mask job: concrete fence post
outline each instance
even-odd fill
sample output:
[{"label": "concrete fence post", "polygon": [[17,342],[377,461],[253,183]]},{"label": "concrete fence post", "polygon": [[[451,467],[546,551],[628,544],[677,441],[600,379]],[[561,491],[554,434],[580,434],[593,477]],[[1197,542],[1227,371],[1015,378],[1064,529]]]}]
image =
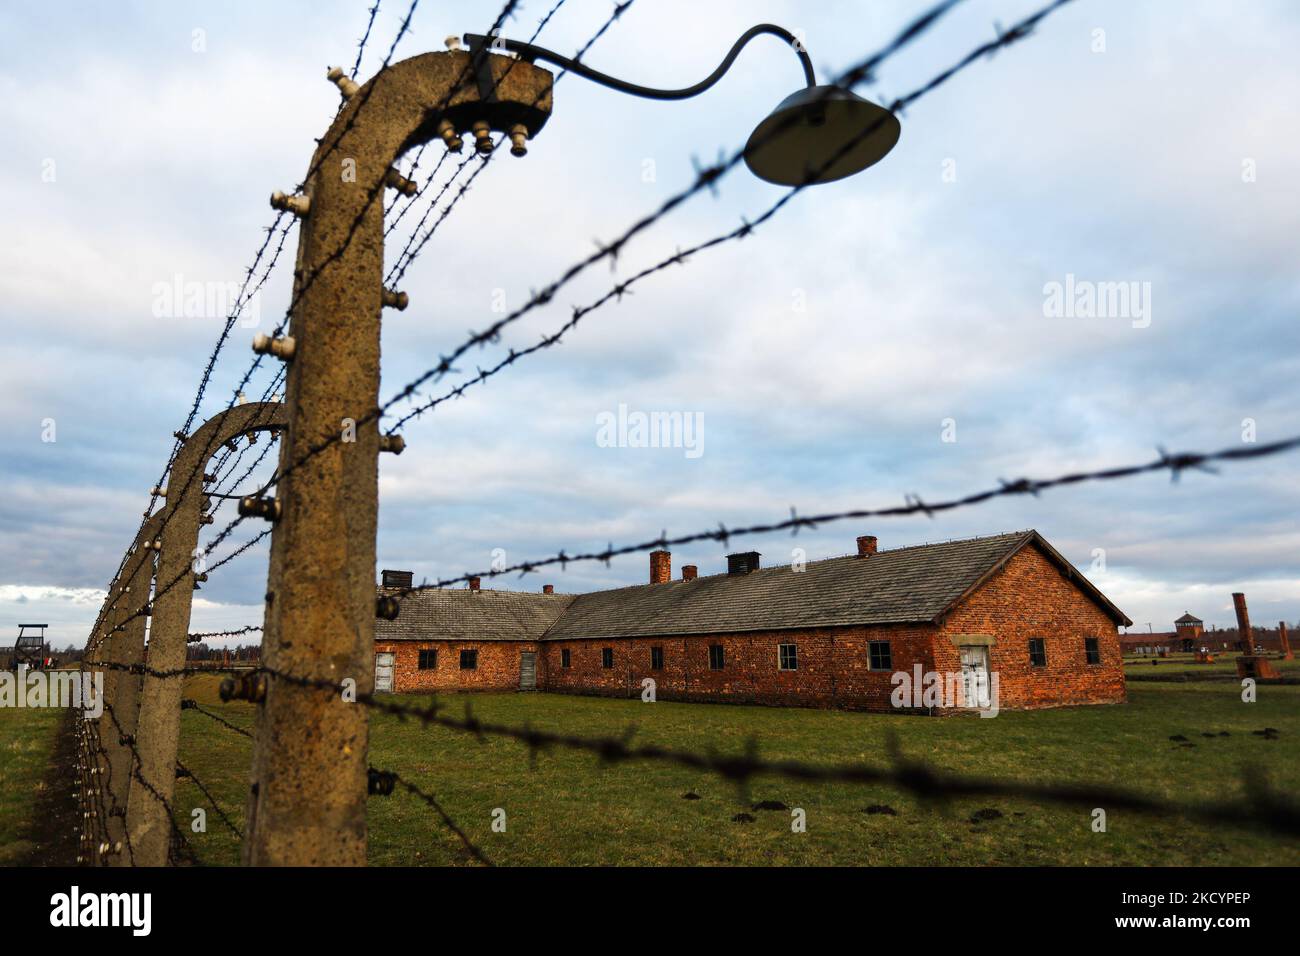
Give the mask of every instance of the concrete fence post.
[{"label": "concrete fence post", "polygon": [[[366,419],[379,401],[380,308],[404,300],[397,291],[383,289],[384,196],[375,194],[403,153],[440,135],[447,141],[478,123],[503,132],[520,123],[536,134],[550,112],[552,74],[532,64],[504,56],[447,52],[425,54],[394,64],[354,92],[318,146],[302,196],[272,198],[302,217],[290,338],[272,353],[289,362],[286,391],[289,430],[281,448],[278,523],[271,550],[263,656],[267,668],[338,684],[351,679],[362,693],[373,688],[378,422]],[[271,679],[258,718],[243,861],[255,865],[365,865],[366,821],[368,724],[366,710],[335,695]],[[313,447],[345,434],[355,422],[355,434],[314,454]]]},{"label": "concrete fence post", "polygon": [[[224,443],[254,432],[277,430],[286,424],[283,404],[271,402],[253,402],[227,409],[210,419],[183,442],[171,469],[156,569],[157,595],[154,600],[146,662],[151,671],[171,672],[184,668],[196,569],[199,532],[206,499],[202,476],[209,459]],[[175,771],[179,740],[183,679],[146,676],[141,689],[138,727],[139,774],[147,784],[133,778],[128,803],[127,827],[137,866],[162,866],[166,863],[172,825],[164,801],[171,802],[175,792]]]},{"label": "concrete fence post", "polygon": [[[115,695],[118,674],[115,670],[100,668],[103,675],[102,699],[103,711],[95,721],[93,730],[87,727],[84,771],[87,788],[83,821],[83,833],[86,837],[85,862],[95,864],[108,861],[108,853],[104,852],[103,845],[108,839],[108,822],[103,813],[109,808],[107,786],[111,766],[117,759],[117,753],[123,749],[117,741],[107,707]],[[116,657],[115,626],[120,617],[118,601],[122,578],[117,576],[110,584],[88,648],[83,660],[83,674],[94,675],[96,662],[109,661]],[[98,748],[92,745],[97,738]]]},{"label": "concrete fence post", "polygon": [[[133,859],[133,850],[127,838],[127,814],[132,778],[135,768],[134,746],[140,704],[141,676],[115,668],[110,671],[113,678],[111,685],[106,674],[105,685],[106,715],[111,707],[112,713],[100,727],[112,742],[107,776],[110,816],[106,823],[109,863],[118,866],[129,865]],[[122,667],[144,663],[146,626],[154,571],[154,553],[149,544],[158,531],[162,518],[161,514],[156,514],[144,522],[124,566],[124,589],[118,597],[117,620],[122,622],[120,630],[115,630],[111,640],[112,652],[106,659]]]}]

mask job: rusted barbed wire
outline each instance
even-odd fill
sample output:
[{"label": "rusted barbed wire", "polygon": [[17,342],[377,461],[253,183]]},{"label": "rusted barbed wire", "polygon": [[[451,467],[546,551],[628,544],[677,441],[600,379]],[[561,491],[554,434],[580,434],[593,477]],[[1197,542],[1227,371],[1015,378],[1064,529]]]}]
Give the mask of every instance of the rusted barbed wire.
[{"label": "rusted barbed wire", "polygon": [[440,818],[444,826],[459,839],[468,855],[484,866],[491,867],[495,865],[471,839],[450,815],[438,800],[431,794],[393,770],[382,770],[370,765],[369,770],[371,775],[377,775],[388,780],[390,788],[393,783],[399,785],[428,805]]},{"label": "rusted barbed wire", "polygon": [[[757,738],[750,738],[743,753],[696,752],[648,744],[634,744],[636,725],[630,725],[622,736],[591,737],[481,720],[467,703],[462,717],[452,717],[436,698],[427,707],[404,704],[357,691],[354,703],[406,720],[466,733],[481,739],[497,737],[522,743],[534,757],[556,748],[592,754],[605,765],[639,761],[666,763],[713,774],[744,789],[756,777],[776,777],[799,782],[892,786],[931,801],[976,796],[1000,796],[1089,808],[1098,807],[1177,816],[1202,822],[1261,828],[1293,837],[1300,836],[1300,806],[1271,791],[1262,779],[1247,777],[1247,799],[1198,802],[1182,802],[1118,787],[1068,783],[1047,783],[979,777],[937,771],[924,762],[905,758],[894,742],[887,747],[889,763],[812,764],[796,760],[767,760],[759,756]],[[278,681],[339,696],[340,706],[351,706],[343,697],[354,693],[353,688],[329,679],[292,674],[262,665],[257,670]]]},{"label": "rusted barbed wire", "polygon": [[178,779],[188,779],[197,787],[204,797],[217,813],[223,823],[238,839],[242,840],[244,836],[243,831],[230,818],[226,811],[215,798],[207,786],[191,771],[181,761],[177,760],[176,765]]},{"label": "rusted barbed wire", "polygon": [[376,0],[370,9],[365,31],[358,45],[358,50],[354,64],[349,74],[350,79],[355,80],[360,68],[365,48],[371,33],[380,4],[380,0]]},{"label": "rusted barbed wire", "polygon": [[895,517],[920,514],[929,515],[978,505],[998,498],[1026,494],[1036,496],[1044,490],[1088,482],[1116,480],[1166,470],[1174,481],[1186,470],[1208,471],[1214,463],[1267,457],[1300,449],[1300,435],[1272,443],[1228,448],[1209,453],[1187,452],[1171,454],[1161,450],[1156,459],[1140,464],[1068,473],[1045,479],[1020,478],[1013,481],[1001,481],[998,486],[958,497],[928,502],[915,495],[909,495],[905,504],[878,508],[864,508],[800,516],[792,506],[790,517],[782,520],[730,528],[721,523],[716,528],[678,536],[663,535],[634,545],[610,546],[600,551],[569,555],[562,551],[548,558],[521,562],[507,567],[480,571],[404,589],[391,595],[400,601],[415,593],[481,578],[518,572],[521,576],[544,567],[557,565],[564,569],[569,563],[595,561],[608,564],[613,557],[702,541],[715,541],[727,544],[731,538],[789,530],[793,533],[833,522],[870,517]]},{"label": "rusted barbed wire", "polygon": [[[394,218],[386,226],[384,232],[385,238],[391,233],[405,216],[418,202],[437,177],[439,171],[451,154],[449,150],[444,150],[433,170],[415,192],[405,203]],[[413,230],[412,236],[398,258],[402,257],[410,247],[411,241],[423,225],[431,211],[446,190],[473,157],[474,151],[453,171],[448,181],[434,198]],[[558,0],[539,21],[528,42],[535,42],[555,15],[567,0]],[[419,147],[408,171],[407,178],[412,178],[428,145],[427,141]],[[512,63],[499,80],[495,81],[491,87],[494,91],[514,67]],[[401,199],[400,194],[394,202],[395,206]]]},{"label": "rusted barbed wire", "polygon": [[239,636],[244,634],[263,631],[263,625],[247,625],[247,626],[234,630],[203,632],[192,632],[187,635],[187,642],[192,643],[204,640],[210,638],[219,638]]},{"label": "rusted barbed wire", "polygon": [[[400,282],[409,267],[469,190],[474,181],[498,153],[507,136],[502,133],[491,151],[482,157],[472,153],[458,164],[415,226],[404,247],[385,277],[384,284],[390,288]],[[633,4],[636,0],[623,0],[615,3],[612,12],[597,30],[578,50],[572,58],[576,61],[581,59],[608,31]],[[477,159],[479,163],[427,231],[421,236],[420,231],[442,197],[466,168]],[[542,97],[550,95],[567,71],[561,71],[549,88],[538,95],[531,105],[536,106]],[[552,14],[548,14],[527,42],[531,44],[536,40]],[[499,85],[514,67],[512,62],[503,74]],[[550,13],[559,8],[559,3]]]},{"label": "rusted barbed wire", "polygon": [[[690,198],[706,189],[714,192],[720,179],[742,162],[745,150],[741,149],[712,165],[701,168],[690,186],[666,200],[653,212],[641,218],[610,243],[597,243],[597,250],[572,265],[541,290],[533,293],[527,302],[481,331],[473,334],[377,410],[377,418],[398,401],[411,397],[420,386],[453,370],[455,362],[473,348],[497,341],[503,330],[536,308],[551,302],[558,291],[591,266],[606,259],[615,262],[623,249],[632,239],[652,226]],[[882,62],[925,33],[960,0],[944,0],[911,23],[889,44],[835,79],[831,85],[849,88],[867,80]],[[937,75],[916,94],[904,99],[909,103],[944,82],[975,59],[1025,39],[1042,19],[1070,0],[1057,0],[1001,34],[994,40],[979,46],[961,62]],[[879,128],[881,118],[865,128],[818,170],[811,170],[804,183],[792,188],[786,199],[812,183],[820,169],[828,168],[844,154]],[[775,125],[757,142],[758,146],[775,137],[798,121],[793,116]]]},{"label": "rusted barbed wire", "polygon": [[[236,733],[247,738],[252,739],[252,733],[248,730],[232,723],[219,715],[202,707],[198,702],[191,698],[182,698],[181,703],[181,710],[193,710],[209,718]],[[209,671],[204,671],[200,673],[212,673]]]},{"label": "rusted barbed wire", "polygon": [[[551,301],[557,291],[592,265],[606,258],[616,258],[622,247],[633,237],[670,212],[692,195],[705,188],[716,188],[716,181],[743,158],[742,150],[725,162],[701,171],[694,185],[661,204],[659,209],[635,223],[619,239],[576,262],[541,291],[533,294],[527,303],[481,331],[476,332],[390,398],[355,420],[358,427],[379,419],[393,406],[415,395],[419,387],[432,379],[438,379],[455,370],[454,363],[473,348],[497,341],[503,329],[537,307]],[[937,20],[961,0],[944,0],[909,25],[890,43],[843,75],[857,84],[885,59],[931,28]],[[1040,19],[1070,0],[1056,1],[977,49],[982,55],[1024,39]],[[312,443],[281,474],[286,475],[342,440],[341,434],[333,432]],[[873,132],[878,124],[871,124],[844,145],[842,153]],[[786,199],[804,187],[799,185],[786,195]],[[949,68],[941,76],[952,76],[956,70]],[[774,135],[784,127],[781,123],[768,135]],[[815,169],[810,174],[804,186],[815,178]],[[932,89],[936,85],[933,79],[925,88]],[[838,152],[829,163],[840,158]]]}]

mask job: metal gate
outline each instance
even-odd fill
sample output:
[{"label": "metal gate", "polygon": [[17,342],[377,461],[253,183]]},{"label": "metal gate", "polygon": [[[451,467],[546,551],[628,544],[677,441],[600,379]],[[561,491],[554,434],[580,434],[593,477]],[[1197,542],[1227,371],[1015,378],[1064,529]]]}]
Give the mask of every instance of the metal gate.
[{"label": "metal gate", "polygon": [[393,692],[395,656],[393,653],[381,653],[375,655],[375,692]]},{"label": "metal gate", "polygon": [[536,652],[521,652],[520,669],[520,682],[519,686],[521,690],[536,690]]}]

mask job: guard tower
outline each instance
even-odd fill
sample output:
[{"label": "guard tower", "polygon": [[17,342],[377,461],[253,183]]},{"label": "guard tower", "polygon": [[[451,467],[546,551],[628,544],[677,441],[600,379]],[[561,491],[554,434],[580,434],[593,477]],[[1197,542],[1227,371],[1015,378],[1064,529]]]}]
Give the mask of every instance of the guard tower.
[{"label": "guard tower", "polygon": [[1186,653],[1197,649],[1197,645],[1204,633],[1203,621],[1187,612],[1175,621],[1176,633],[1181,642],[1181,650]]},{"label": "guard tower", "polygon": [[43,652],[46,641],[45,632],[48,624],[19,624],[19,633],[10,663],[10,669],[15,671],[22,665],[36,670],[42,666],[44,658]]}]

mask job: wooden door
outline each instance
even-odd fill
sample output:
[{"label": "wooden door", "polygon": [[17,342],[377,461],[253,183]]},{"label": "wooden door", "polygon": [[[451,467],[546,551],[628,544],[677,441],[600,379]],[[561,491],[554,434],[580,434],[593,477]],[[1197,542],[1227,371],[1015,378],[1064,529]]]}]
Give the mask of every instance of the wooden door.
[{"label": "wooden door", "polygon": [[989,662],[988,647],[980,645],[965,645],[960,648],[963,683],[963,707],[989,707],[990,701]]},{"label": "wooden door", "polygon": [[394,686],[395,654],[382,652],[375,655],[375,692],[393,692]]}]

